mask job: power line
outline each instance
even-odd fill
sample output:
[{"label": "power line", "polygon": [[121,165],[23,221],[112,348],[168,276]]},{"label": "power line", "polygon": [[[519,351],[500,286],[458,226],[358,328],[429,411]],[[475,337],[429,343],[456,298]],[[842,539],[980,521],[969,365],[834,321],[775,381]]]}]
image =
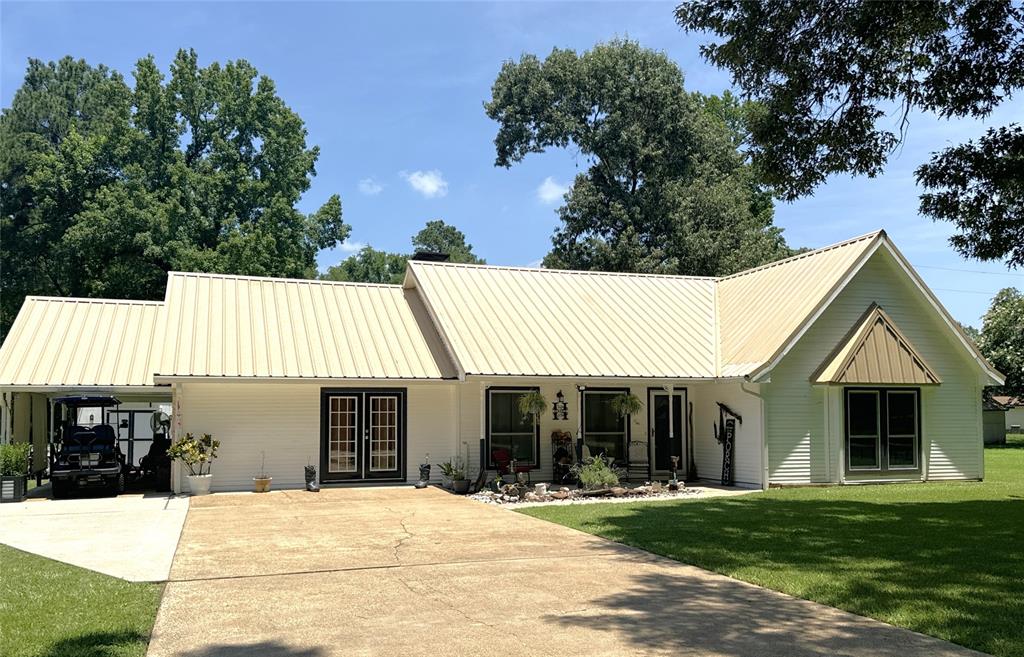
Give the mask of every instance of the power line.
[{"label": "power line", "polygon": [[953,272],[964,273],[986,274],[991,275],[1006,276],[1019,277],[1024,278],[1024,274],[1007,272],[998,272],[979,270],[955,268],[938,266],[920,265],[915,264],[914,268],[921,268],[941,270]]},{"label": "power line", "polygon": [[995,293],[982,291],[972,290],[946,289],[948,288],[930,288],[935,291],[958,293],[979,294],[989,296],[994,296]]}]

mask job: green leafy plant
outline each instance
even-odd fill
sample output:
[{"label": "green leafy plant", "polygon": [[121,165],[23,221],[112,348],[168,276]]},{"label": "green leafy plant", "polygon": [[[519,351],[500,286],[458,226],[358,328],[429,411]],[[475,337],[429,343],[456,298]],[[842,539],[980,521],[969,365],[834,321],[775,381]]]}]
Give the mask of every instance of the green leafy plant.
[{"label": "green leafy plant", "polygon": [[196,476],[210,473],[210,467],[212,462],[216,457],[220,445],[220,441],[213,439],[211,434],[203,434],[198,440],[191,432],[172,444],[167,453],[170,458],[181,461],[188,469],[190,475]]},{"label": "green leafy plant", "polygon": [[30,443],[12,443],[8,444],[0,445],[0,476],[17,476],[26,475],[28,470],[28,460],[31,447]]},{"label": "green leafy plant", "polygon": [[445,462],[441,463],[439,466],[443,476],[455,481],[465,480],[467,469],[464,460],[460,457],[454,457]]},{"label": "green leafy plant", "polygon": [[622,474],[621,470],[613,466],[613,459],[599,455],[586,458],[580,463],[574,464],[571,470],[582,488],[589,490],[593,490],[615,486],[619,484]]},{"label": "green leafy plant", "polygon": [[547,410],[548,403],[545,397],[538,391],[529,391],[520,396],[518,400],[518,408],[524,417],[532,416],[535,422],[539,419],[540,415]]},{"label": "green leafy plant", "polygon": [[642,410],[643,404],[639,397],[630,393],[625,393],[614,396],[609,402],[609,405],[612,411],[621,417],[637,414]]}]

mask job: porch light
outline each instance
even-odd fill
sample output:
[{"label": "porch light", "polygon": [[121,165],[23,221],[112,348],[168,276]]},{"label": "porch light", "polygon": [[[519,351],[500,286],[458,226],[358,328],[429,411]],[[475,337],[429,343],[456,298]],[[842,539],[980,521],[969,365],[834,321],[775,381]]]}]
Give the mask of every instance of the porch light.
[{"label": "porch light", "polygon": [[568,413],[567,411],[568,405],[561,390],[559,390],[556,395],[556,401],[552,402],[553,420],[568,420]]}]

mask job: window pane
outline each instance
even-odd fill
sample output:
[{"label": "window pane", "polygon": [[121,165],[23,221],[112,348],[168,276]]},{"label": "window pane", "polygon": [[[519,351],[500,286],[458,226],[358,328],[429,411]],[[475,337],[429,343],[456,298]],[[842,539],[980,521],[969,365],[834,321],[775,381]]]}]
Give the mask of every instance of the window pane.
[{"label": "window pane", "polygon": [[585,438],[585,443],[590,452],[591,456],[596,456],[602,454],[616,461],[626,461],[626,448],[625,433],[620,434],[603,434],[597,435],[591,434],[587,434]]},{"label": "window pane", "polygon": [[519,411],[518,400],[524,394],[520,392],[513,392],[491,391],[490,396],[490,425],[492,433],[533,433],[533,419],[529,416],[525,416]]},{"label": "window pane", "polygon": [[874,468],[878,466],[877,453],[877,438],[851,437],[849,440],[849,468],[853,469],[862,468]]},{"label": "window pane", "polygon": [[851,391],[848,395],[848,427],[850,436],[878,436],[878,395],[874,392],[863,392]]},{"label": "window pane", "polygon": [[536,464],[537,463],[535,451],[536,442],[534,433],[528,434],[515,434],[509,435],[505,434],[491,435],[491,449],[504,449],[508,451],[510,458],[520,462]]},{"label": "window pane", "polygon": [[915,435],[917,431],[916,406],[916,394],[912,392],[901,392],[891,391],[887,393],[888,415],[888,434],[893,435]]},{"label": "window pane", "polygon": [[610,405],[612,399],[620,393],[592,393],[584,392],[585,424],[584,433],[597,432],[624,432],[625,426],[625,419],[613,411]]},{"label": "window pane", "polygon": [[890,436],[888,439],[888,453],[889,467],[897,468],[902,467],[907,467],[911,468],[916,465],[915,454],[915,440],[914,436],[904,436],[900,437]]}]

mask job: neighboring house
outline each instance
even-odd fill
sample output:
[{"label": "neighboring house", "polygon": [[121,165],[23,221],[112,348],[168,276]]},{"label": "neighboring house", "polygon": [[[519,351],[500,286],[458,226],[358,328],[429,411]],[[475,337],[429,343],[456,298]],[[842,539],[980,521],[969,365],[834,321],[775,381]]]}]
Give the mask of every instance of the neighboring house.
[{"label": "neighboring house", "polygon": [[992,401],[1002,407],[1005,412],[1004,419],[1005,433],[1018,434],[1024,433],[1024,396],[993,395]]},{"label": "neighboring house", "polygon": [[986,445],[995,444],[1006,444],[1007,426],[1006,416],[1008,407],[993,397],[988,397],[983,400],[983,440]]},{"label": "neighboring house", "polygon": [[[583,452],[604,452],[652,477],[668,478],[669,456],[691,457],[701,478],[720,479],[724,452],[715,435],[722,403],[743,419],[736,426],[733,464],[736,484],[748,486],[983,478],[981,388],[1003,382],[882,230],[729,277],[713,278],[565,271],[410,261],[403,286],[391,286],[171,272],[164,302],[27,298],[0,353],[0,394],[17,417],[3,432],[18,438],[41,434],[17,418],[46,408],[47,398],[72,390],[106,391],[142,406],[172,402],[174,432],[212,432],[222,443],[214,468],[214,489],[248,489],[264,455],[275,485],[301,486],[303,465],[316,464],[323,482],[412,482],[427,452],[433,464],[459,454],[468,458],[471,474],[498,449],[514,452],[520,464],[535,466],[534,482],[552,476],[552,431],[569,431]],[[517,409],[517,399],[528,390],[538,390],[561,410],[545,412],[537,429]],[[624,419],[609,410],[609,400],[626,390],[641,398],[644,411]]]}]

